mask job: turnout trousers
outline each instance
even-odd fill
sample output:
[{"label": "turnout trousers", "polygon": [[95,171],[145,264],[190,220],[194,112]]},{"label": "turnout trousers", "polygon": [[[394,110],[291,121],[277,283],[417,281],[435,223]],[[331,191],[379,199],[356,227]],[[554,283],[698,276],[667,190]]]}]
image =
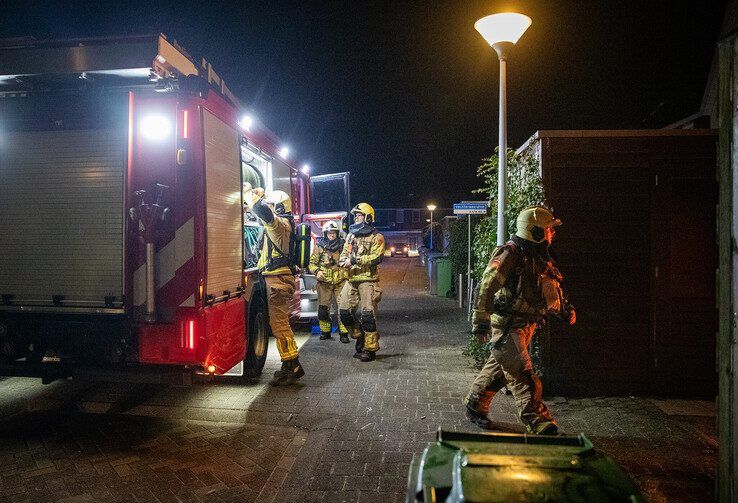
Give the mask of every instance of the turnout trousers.
[{"label": "turnout trousers", "polygon": [[382,292],[378,281],[367,281],[354,283],[347,281],[343,287],[339,301],[339,315],[343,323],[347,327],[352,338],[357,339],[361,337],[363,332],[364,340],[363,349],[370,352],[375,352],[379,350],[379,335],[377,330],[376,321],[377,306],[381,298]]},{"label": "turnout trousers", "polygon": [[[321,332],[325,334],[330,334],[332,329],[332,322],[330,314],[331,308],[334,302],[338,304],[341,292],[346,282],[345,280],[338,283],[331,283],[318,281],[317,285],[318,307],[318,318]],[[348,330],[344,325],[339,314],[338,318],[339,332],[342,334],[348,334]]]},{"label": "turnout trousers", "polygon": [[282,361],[289,361],[298,358],[298,350],[292,329],[289,322],[289,305],[293,298],[296,288],[294,275],[289,274],[282,274],[278,275],[264,275],[267,291],[269,322]]},{"label": "turnout trousers", "polygon": [[496,341],[487,361],[473,382],[465,401],[468,407],[482,414],[486,417],[493,397],[504,385],[512,392],[520,419],[530,433],[539,433],[547,426],[555,422],[542,400],[542,383],[533,371],[532,364],[528,349],[537,324],[530,324],[522,327],[509,328],[507,335],[503,335],[503,328],[491,327],[491,340]]}]

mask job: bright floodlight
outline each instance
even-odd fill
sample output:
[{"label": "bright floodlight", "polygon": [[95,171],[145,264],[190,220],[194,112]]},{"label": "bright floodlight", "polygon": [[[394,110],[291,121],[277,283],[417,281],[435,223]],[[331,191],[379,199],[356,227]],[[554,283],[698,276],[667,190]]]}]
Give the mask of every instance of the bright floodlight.
[{"label": "bright floodlight", "polygon": [[432,212],[433,211],[435,210],[437,206],[432,204],[428,204],[430,205],[427,205],[427,209]]},{"label": "bright floodlight", "polygon": [[244,130],[249,131],[250,131],[254,121],[253,117],[249,115],[244,115],[238,123]]},{"label": "bright floodlight", "polygon": [[515,44],[532,23],[531,19],[523,14],[513,13],[502,13],[486,16],[476,21],[475,28],[483,37],[491,47],[501,42],[508,42]]},{"label": "bright floodlight", "polygon": [[287,159],[288,156],[290,151],[289,148],[290,147],[284,146],[279,150],[279,154],[282,159]]},{"label": "bright floodlight", "polygon": [[310,168],[309,164],[303,164],[302,168],[302,172],[307,175],[308,174],[310,173]]},{"label": "bright floodlight", "polygon": [[149,115],[142,118],[140,122],[140,130],[143,136],[149,139],[156,140],[161,140],[169,136],[172,126],[171,121],[166,117],[162,115]]}]

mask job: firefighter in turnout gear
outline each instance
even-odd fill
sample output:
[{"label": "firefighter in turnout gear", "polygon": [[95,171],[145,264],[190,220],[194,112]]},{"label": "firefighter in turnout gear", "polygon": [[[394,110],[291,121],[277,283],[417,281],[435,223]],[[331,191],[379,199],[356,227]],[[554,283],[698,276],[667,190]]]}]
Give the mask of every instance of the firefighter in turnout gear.
[{"label": "firefighter in turnout gear", "polygon": [[473,383],[465,401],[467,417],[482,428],[491,429],[488,414],[492,398],[505,385],[513,394],[520,419],[531,434],[557,434],[557,424],[542,401],[542,384],[533,371],[528,348],[538,323],[547,315],[563,316],[572,326],[576,321],[576,313],[569,304],[562,286],[563,278],[549,252],[549,246],[555,234],[555,227],[562,224],[546,207],[535,206],[524,209],[517,218],[515,235],[506,244],[495,249],[481,280],[477,302],[472,319],[472,332],[480,342],[488,342],[491,350],[489,358]]},{"label": "firefighter in turnout gear", "polygon": [[379,347],[379,336],[376,325],[377,306],[382,294],[379,282],[379,265],[385,254],[385,239],[373,225],[375,217],[374,210],[368,203],[360,203],[351,210],[355,223],[349,227],[349,233],[340,256],[340,265],[348,270],[348,280],[342,289],[339,301],[339,315],[343,323],[349,330],[351,337],[356,339],[356,352],[353,356],[365,363],[374,360]]},{"label": "firefighter in turnout gear", "polygon": [[257,266],[262,273],[266,283],[269,321],[272,332],[275,338],[282,363],[281,369],[274,373],[273,385],[292,385],[305,374],[298,358],[298,350],[292,329],[289,323],[289,303],[293,297],[296,287],[292,259],[290,255],[293,227],[290,198],[284,191],[274,191],[265,196],[263,188],[252,188],[250,184],[244,183],[244,201],[252,211],[264,224],[260,254]]},{"label": "firefighter in turnout gear", "polygon": [[[330,313],[334,300],[337,304],[342,289],[346,281],[347,270],[339,266],[340,256],[344,243],[339,234],[339,225],[334,221],[328,221],[322,227],[322,237],[317,240],[317,245],[310,258],[310,270],[316,274],[317,282],[318,308],[318,318],[321,331],[320,340],[326,340],[331,338],[332,324]],[[338,315],[340,342],[349,343],[348,331]]]}]

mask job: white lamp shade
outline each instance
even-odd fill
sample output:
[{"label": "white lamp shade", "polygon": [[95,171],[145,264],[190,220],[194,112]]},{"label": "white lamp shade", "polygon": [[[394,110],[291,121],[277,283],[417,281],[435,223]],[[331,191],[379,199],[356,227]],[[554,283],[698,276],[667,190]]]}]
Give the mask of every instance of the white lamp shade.
[{"label": "white lamp shade", "polygon": [[476,21],[475,28],[491,46],[501,42],[509,42],[515,44],[532,23],[531,19],[523,14],[513,13],[501,13],[487,16]]},{"label": "white lamp shade", "polygon": [[427,204],[427,209],[430,211],[434,211],[436,209],[436,205],[429,204],[428,206]]}]

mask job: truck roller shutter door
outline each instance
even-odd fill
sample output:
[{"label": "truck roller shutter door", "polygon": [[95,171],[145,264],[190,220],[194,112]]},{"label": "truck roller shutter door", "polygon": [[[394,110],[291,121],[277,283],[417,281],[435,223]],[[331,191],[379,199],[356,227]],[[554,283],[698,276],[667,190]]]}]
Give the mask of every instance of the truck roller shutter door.
[{"label": "truck roller shutter door", "polygon": [[10,131],[5,133],[0,146],[0,239],[2,249],[0,256],[0,293],[13,295],[13,304],[52,305],[52,296],[63,296],[62,307],[75,306],[101,307],[105,305],[105,297],[115,297],[115,305],[120,306],[123,292],[123,191],[126,134],[125,129]]}]

